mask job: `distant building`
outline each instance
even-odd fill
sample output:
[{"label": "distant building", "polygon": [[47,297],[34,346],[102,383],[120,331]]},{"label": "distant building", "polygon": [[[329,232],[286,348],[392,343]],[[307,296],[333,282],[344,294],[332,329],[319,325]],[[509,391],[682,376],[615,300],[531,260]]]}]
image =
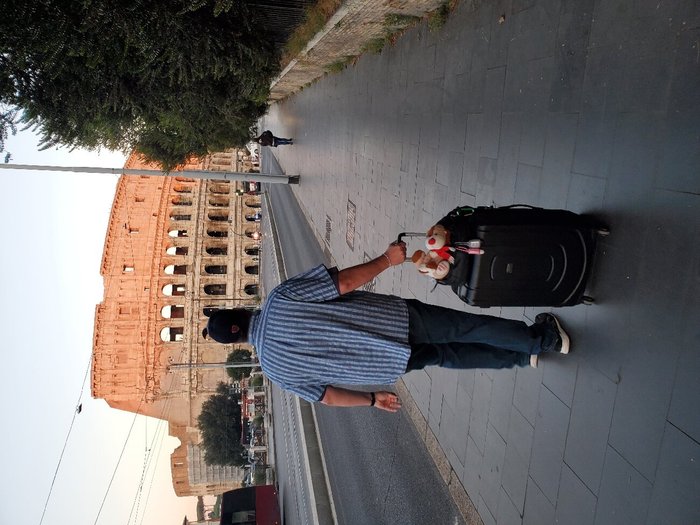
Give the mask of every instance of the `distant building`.
[{"label": "distant building", "polygon": [[[172,177],[123,176],[119,179],[107,231],[100,272],[104,280],[104,298],[95,311],[91,395],[105,400],[112,407],[169,421],[170,434],[181,439],[181,445],[173,454],[171,463],[175,492],[180,496],[215,494],[238,486],[243,473],[232,473],[229,466],[220,471],[201,469],[201,457],[191,458],[187,453],[197,450],[200,438],[196,423],[202,404],[228,376],[223,368],[187,368],[169,370],[169,365],[186,363],[197,364],[223,362],[231,351],[249,345],[222,345],[203,338],[201,333],[210,314],[218,309],[232,306],[255,307],[259,304],[258,289],[259,225],[253,218],[260,209],[260,195],[241,194],[245,184],[178,177],[175,172]],[[184,168],[232,171],[240,169],[241,153],[233,150],[211,155]],[[127,161],[125,168],[151,168],[135,153]]]}]

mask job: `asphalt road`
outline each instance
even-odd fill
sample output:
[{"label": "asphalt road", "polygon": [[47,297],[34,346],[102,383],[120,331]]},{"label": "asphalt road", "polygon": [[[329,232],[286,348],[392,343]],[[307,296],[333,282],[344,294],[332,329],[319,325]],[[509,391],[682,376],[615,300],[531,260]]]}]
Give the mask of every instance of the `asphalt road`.
[{"label": "asphalt road", "polygon": [[[407,417],[402,414],[390,414],[369,408],[335,409],[316,404],[315,409],[338,523],[342,525],[422,524],[433,523],[458,525],[463,523],[434,464]],[[282,265],[287,275],[292,276],[318,263],[327,262],[289,188],[283,185],[271,185],[267,191],[279,237]],[[301,440],[288,434],[299,430],[295,414],[289,412],[282,423],[276,423],[280,415],[275,414],[275,441],[280,489],[286,524],[313,523],[304,491],[309,490],[303,473],[294,471],[303,467],[295,448]],[[293,409],[295,405],[285,396],[281,398],[275,395],[275,412]],[[270,277],[263,271],[263,289],[275,283],[266,282]],[[264,256],[269,258],[271,250],[264,250]],[[264,263],[264,269],[275,263]]]}]

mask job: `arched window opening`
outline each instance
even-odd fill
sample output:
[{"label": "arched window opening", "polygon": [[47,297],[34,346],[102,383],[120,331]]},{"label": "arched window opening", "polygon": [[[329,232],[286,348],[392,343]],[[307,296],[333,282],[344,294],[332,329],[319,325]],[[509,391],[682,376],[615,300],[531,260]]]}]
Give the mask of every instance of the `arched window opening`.
[{"label": "arched window opening", "polygon": [[259,267],[256,265],[247,265],[244,270],[246,274],[253,275],[258,275],[258,271]]},{"label": "arched window opening", "polygon": [[184,340],[184,327],[166,327],[161,330],[160,335],[162,341],[169,342],[179,342]]},{"label": "arched window opening", "polygon": [[186,198],[177,196],[179,197],[172,198],[172,204],[178,206],[190,206],[192,205],[192,201]]},{"label": "arched window opening", "polygon": [[168,275],[185,275],[187,271],[187,265],[169,265],[164,268],[164,273]]},{"label": "arched window opening", "polygon": [[188,233],[187,230],[173,229],[168,232],[168,235],[173,238],[184,237],[188,237]]},{"label": "arched window opening", "polygon": [[214,213],[209,213],[208,216],[209,220],[213,221],[222,222],[228,221],[229,217],[228,214]]},{"label": "arched window opening", "polygon": [[210,188],[210,192],[214,194],[220,194],[225,195],[229,194],[229,188],[227,185],[219,184],[215,184],[217,185],[212,185]]},{"label": "arched window opening", "polygon": [[175,180],[181,182],[195,182],[195,180],[191,178],[181,177],[175,177]]},{"label": "arched window opening", "polygon": [[258,213],[247,215],[246,214],[245,219],[249,222],[259,222],[261,219],[262,215],[260,212],[256,212]]},{"label": "arched window opening", "polygon": [[192,216],[190,214],[186,214],[178,213],[173,212],[172,214],[171,212],[170,218],[175,221],[190,221]]},{"label": "arched window opening", "polygon": [[215,207],[228,207],[229,205],[229,200],[226,198],[222,198],[219,197],[215,198],[210,198],[209,201],[209,205]]},{"label": "arched window opening", "polygon": [[171,246],[166,249],[166,254],[171,255],[187,255],[188,253],[188,247]]},{"label": "arched window opening", "polygon": [[209,265],[205,266],[205,272],[208,274],[226,274],[227,272],[227,267],[224,265]]},{"label": "arched window opening", "polygon": [[251,256],[258,256],[260,251],[258,247],[254,247],[250,246],[245,248],[245,254]]},{"label": "arched window opening", "polygon": [[184,185],[179,184],[174,186],[174,191],[178,193],[192,193],[192,188]]},{"label": "arched window opening", "polygon": [[249,284],[244,287],[244,292],[250,296],[254,296],[258,295],[258,285],[256,284]]},{"label": "arched window opening", "polygon": [[217,230],[208,230],[207,232],[208,236],[215,238],[224,238],[228,236],[228,232],[227,231]]},{"label": "arched window opening", "polygon": [[203,313],[206,317],[210,317],[215,312],[225,308],[226,307],[213,306],[209,306],[211,307],[204,307],[203,309]]},{"label": "arched window opening", "polygon": [[250,208],[257,209],[261,208],[261,203],[250,200],[245,202],[245,205]]},{"label": "arched window opening", "polygon": [[169,296],[185,296],[186,286],[183,284],[166,284],[162,290],[164,295]]},{"label": "arched window opening", "polygon": [[260,237],[260,232],[252,230],[250,230],[245,232],[246,237],[256,240],[258,240]]},{"label": "arched window opening", "polygon": [[161,310],[161,315],[165,318],[184,318],[184,305],[165,305]]},{"label": "arched window opening", "polygon": [[226,284],[211,284],[204,286],[204,290],[205,294],[210,295],[226,295]]},{"label": "arched window opening", "polygon": [[210,255],[227,255],[228,253],[227,247],[213,246],[211,246],[206,248],[206,253]]}]

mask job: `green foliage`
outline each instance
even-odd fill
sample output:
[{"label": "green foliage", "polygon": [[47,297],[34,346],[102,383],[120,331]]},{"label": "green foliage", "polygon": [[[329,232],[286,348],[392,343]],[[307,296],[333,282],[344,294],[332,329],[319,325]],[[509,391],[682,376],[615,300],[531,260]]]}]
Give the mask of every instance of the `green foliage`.
[{"label": "green foliage", "polygon": [[[251,355],[250,351],[242,349],[236,349],[229,354],[226,361],[227,364],[251,362]],[[227,373],[234,381],[240,381],[242,378],[250,376],[251,368],[227,368]]]},{"label": "green foliage", "polygon": [[450,13],[450,7],[449,2],[445,2],[439,6],[439,7],[428,14],[428,27],[430,32],[436,31],[442,28],[446,23]]},{"label": "green foliage", "polygon": [[211,518],[220,519],[221,517],[221,511],[222,495],[217,495],[216,498],[213,508],[212,513],[211,511],[210,516]]},{"label": "green foliage", "polygon": [[206,463],[212,465],[244,465],[246,461],[244,449],[240,442],[241,434],[241,409],[238,403],[240,395],[230,393],[229,386],[224,383],[219,383],[216,393],[204,402],[201,413],[198,417],[198,427],[202,435],[202,446],[205,453],[204,458]]},{"label": "green foliage", "polygon": [[366,43],[362,48],[361,53],[368,52],[374,54],[379,54],[387,43],[389,39],[385,36],[383,37],[378,37],[371,40]]},{"label": "green foliage", "polygon": [[266,473],[265,469],[258,469],[254,472],[253,477],[253,484],[256,485],[262,485],[266,483]]},{"label": "green foliage", "polygon": [[391,29],[394,28],[405,28],[409,26],[413,25],[420,21],[420,18],[416,16],[403,14],[393,13],[389,13],[385,15],[384,24],[385,28]]},{"label": "green foliage", "polygon": [[258,375],[256,376],[251,378],[250,382],[250,386],[254,387],[258,387],[263,385],[263,380],[262,376]]},{"label": "green foliage", "polygon": [[0,25],[0,103],[23,109],[22,122],[38,128],[44,148],[60,145],[93,149],[102,147],[127,151],[136,148],[168,170],[191,156],[242,145],[247,141],[254,123],[265,111],[270,82],[278,70],[277,58],[271,43],[255,25],[255,12],[246,2],[230,0],[87,0],[46,0],[41,2],[11,2],[4,7]]},{"label": "green foliage", "polygon": [[[5,105],[0,102],[0,153],[5,152],[5,142],[10,135],[15,135],[17,131],[17,111],[12,108]],[[4,157],[4,162],[7,163],[11,160],[11,153],[7,152]]]},{"label": "green foliage", "polygon": [[348,65],[355,57],[346,57],[333,63],[325,67],[328,73],[338,73],[344,70]]}]

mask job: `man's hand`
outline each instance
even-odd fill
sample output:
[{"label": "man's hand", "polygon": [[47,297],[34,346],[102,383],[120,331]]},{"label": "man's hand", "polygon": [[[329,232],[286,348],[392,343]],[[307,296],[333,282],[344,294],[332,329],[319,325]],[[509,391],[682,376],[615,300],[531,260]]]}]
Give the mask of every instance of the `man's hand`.
[{"label": "man's hand", "polygon": [[[331,406],[356,407],[368,407],[371,402],[371,393],[369,392],[350,390],[343,388],[328,385],[325,390],[321,402],[326,405]],[[402,407],[397,395],[391,392],[383,391],[374,392],[375,402],[374,407],[391,412],[395,412]]]},{"label": "man's hand", "polygon": [[401,264],[405,261],[406,257],[406,243],[402,241],[398,242],[391,243],[387,249],[384,253],[393,267],[395,265]]},{"label": "man's hand", "polygon": [[392,266],[400,264],[405,261],[406,251],[406,244],[403,242],[397,242],[391,244],[383,254],[368,262],[338,271],[338,290],[341,295],[353,291],[374,279],[378,275]]},{"label": "man's hand", "polygon": [[397,412],[401,408],[401,404],[399,399],[397,395],[391,392],[379,391],[375,393],[375,407],[386,411],[393,412]]}]

